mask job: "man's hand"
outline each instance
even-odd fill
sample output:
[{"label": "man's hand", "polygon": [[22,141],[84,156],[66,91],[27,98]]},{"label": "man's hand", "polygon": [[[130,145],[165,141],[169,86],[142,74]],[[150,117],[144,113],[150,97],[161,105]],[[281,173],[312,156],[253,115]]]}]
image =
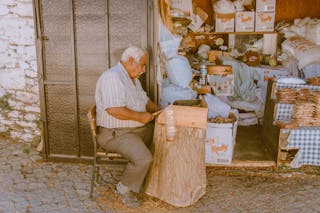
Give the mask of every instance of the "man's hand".
[{"label": "man's hand", "polygon": [[147,112],[152,113],[156,112],[162,109],[161,107],[157,106],[150,100],[149,99],[146,106]]},{"label": "man's hand", "polygon": [[141,121],[139,122],[143,123],[147,123],[153,120],[154,118],[154,117],[151,113],[145,112],[143,113],[142,113],[141,117]]}]

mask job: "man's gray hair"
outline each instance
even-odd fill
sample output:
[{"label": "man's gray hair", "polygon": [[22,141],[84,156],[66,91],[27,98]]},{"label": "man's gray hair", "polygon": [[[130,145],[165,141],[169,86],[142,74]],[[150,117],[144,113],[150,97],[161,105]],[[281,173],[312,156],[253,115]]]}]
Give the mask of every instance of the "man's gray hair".
[{"label": "man's gray hair", "polygon": [[132,47],[128,47],[122,54],[121,57],[121,61],[125,62],[126,61],[131,57],[133,58],[136,63],[139,63],[141,58],[146,54],[146,51],[140,48],[135,46],[130,46]]}]

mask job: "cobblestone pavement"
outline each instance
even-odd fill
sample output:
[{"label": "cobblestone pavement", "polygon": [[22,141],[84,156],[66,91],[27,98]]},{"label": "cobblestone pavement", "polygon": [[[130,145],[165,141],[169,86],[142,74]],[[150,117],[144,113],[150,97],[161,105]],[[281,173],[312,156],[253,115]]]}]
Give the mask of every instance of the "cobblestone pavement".
[{"label": "cobblestone pavement", "polygon": [[[184,208],[177,208],[150,196],[144,196],[142,206],[134,210],[124,207],[106,184],[101,184],[96,187],[93,201],[88,198],[90,183],[91,166],[86,164],[58,163],[43,162],[36,151],[24,144],[11,143],[0,141],[0,212],[51,212],[93,212],[97,213],[104,212],[219,212],[320,212],[320,175],[308,175],[300,173],[278,173],[270,171],[248,172],[226,172],[208,168],[207,193],[197,203],[190,207]],[[117,165],[112,170],[113,175],[118,179],[125,167]]]}]

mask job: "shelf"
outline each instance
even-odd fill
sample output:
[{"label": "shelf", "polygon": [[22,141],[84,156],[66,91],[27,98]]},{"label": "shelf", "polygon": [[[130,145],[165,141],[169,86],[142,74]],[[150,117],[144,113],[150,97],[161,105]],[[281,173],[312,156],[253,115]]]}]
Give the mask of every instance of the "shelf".
[{"label": "shelf", "polygon": [[233,34],[238,35],[236,34],[241,35],[251,35],[266,34],[279,34],[276,32],[187,32],[191,34],[202,35],[202,34],[204,35],[208,35],[223,34]]},{"label": "shelf", "polygon": [[[234,34],[238,35],[236,34],[241,35],[249,35],[264,34],[277,34],[277,32],[221,32],[221,34]],[[218,33],[220,33],[219,31]]]}]

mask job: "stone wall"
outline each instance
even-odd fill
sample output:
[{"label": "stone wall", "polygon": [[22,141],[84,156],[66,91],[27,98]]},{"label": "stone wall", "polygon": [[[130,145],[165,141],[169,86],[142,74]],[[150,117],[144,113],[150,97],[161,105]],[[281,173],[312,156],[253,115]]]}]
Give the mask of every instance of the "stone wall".
[{"label": "stone wall", "polygon": [[41,131],[40,130],[40,112],[39,93],[37,75],[37,69],[34,30],[33,11],[32,0],[0,0],[0,136],[12,138],[17,141],[33,143],[37,144],[40,140]]}]

